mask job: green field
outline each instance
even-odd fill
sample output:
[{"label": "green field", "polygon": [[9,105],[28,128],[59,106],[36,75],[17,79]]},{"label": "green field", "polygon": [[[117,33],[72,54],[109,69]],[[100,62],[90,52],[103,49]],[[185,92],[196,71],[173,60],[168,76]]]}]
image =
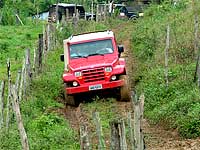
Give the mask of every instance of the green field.
[{"label": "green field", "polygon": [[25,51],[28,47],[31,51],[32,54],[35,47],[36,49],[37,45],[37,40],[39,32],[40,33],[42,33],[42,24],[31,24],[33,25],[17,26],[0,26],[0,80],[5,79],[6,75],[6,69],[7,71],[6,64],[8,58],[9,58],[11,62],[11,70],[12,72],[16,72],[19,68],[20,70],[21,65],[23,62],[23,58],[25,54]]}]

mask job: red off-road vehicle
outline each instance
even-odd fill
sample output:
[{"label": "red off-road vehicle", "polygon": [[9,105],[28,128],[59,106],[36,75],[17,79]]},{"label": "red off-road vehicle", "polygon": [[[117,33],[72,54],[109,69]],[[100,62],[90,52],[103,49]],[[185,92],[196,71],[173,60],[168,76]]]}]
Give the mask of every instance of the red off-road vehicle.
[{"label": "red off-road vehicle", "polygon": [[65,40],[64,41],[64,54],[61,55],[61,59],[65,64],[63,76],[64,88],[64,92],[66,103],[74,106],[79,104],[79,100],[75,97],[81,93],[88,93],[99,90],[116,89],[116,94],[119,100],[124,101],[129,101],[130,97],[126,77],[126,71],[125,62],[124,58],[120,58],[121,54],[124,50],[123,46],[117,46],[116,40],[112,31],[103,31],[101,32],[96,32],[77,35],[72,36]]}]

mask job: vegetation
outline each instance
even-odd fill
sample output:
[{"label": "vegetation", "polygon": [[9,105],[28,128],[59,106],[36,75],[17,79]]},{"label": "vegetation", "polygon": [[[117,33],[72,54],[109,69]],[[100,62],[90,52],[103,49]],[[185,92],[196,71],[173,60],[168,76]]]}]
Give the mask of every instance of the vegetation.
[{"label": "vegetation", "polygon": [[[136,73],[137,75],[135,80],[139,81],[136,86],[138,93],[144,92],[146,98],[145,105],[145,115],[152,123],[164,125],[169,128],[178,129],[179,133],[184,137],[196,137],[200,136],[200,97],[199,90],[193,81],[195,68],[195,58],[193,42],[194,31],[193,18],[193,13],[189,8],[191,4],[183,1],[175,7],[167,3],[163,3],[163,5],[152,5],[145,13],[144,18],[134,22],[127,22],[131,24],[132,42],[132,48],[140,67]],[[64,51],[60,48],[49,53],[44,69],[44,73],[41,74],[33,81],[26,101],[22,101],[20,105],[24,124],[28,135],[30,149],[80,149],[79,141],[79,137],[75,131],[71,129],[68,121],[61,115],[65,105],[57,101],[61,95],[61,76],[63,69],[63,64],[59,60],[59,55]],[[38,23],[37,27],[33,24],[27,21],[27,25],[23,26],[0,26],[0,64],[5,64],[8,57],[13,61],[12,71],[19,70],[24,52],[24,49],[29,48],[33,49],[36,43],[38,33],[42,32],[42,23]],[[83,110],[90,115],[95,111],[99,111],[102,119],[102,126],[104,131],[107,132],[109,127],[109,121],[120,118],[115,108],[116,106],[115,100],[111,99],[99,101],[97,97],[92,103],[86,103]],[[69,36],[72,32],[77,33],[115,28],[125,22],[122,20],[115,20],[109,19],[106,23],[101,23],[80,21],[77,29],[70,26],[65,27],[58,32],[60,40]],[[11,122],[11,126],[8,134],[3,130],[1,130],[0,137],[0,149],[21,149],[19,135],[14,116]],[[169,86],[166,88],[164,72],[164,53],[166,33],[166,27],[169,23],[170,27],[169,74]],[[5,79],[5,66],[0,65],[0,80]],[[117,35],[118,41],[122,41],[123,38],[131,28],[126,27],[127,31]],[[5,7],[9,1],[3,1]],[[103,136],[109,136],[108,133]],[[4,24],[11,24],[9,22]]]},{"label": "vegetation", "polygon": [[0,70],[0,80],[5,79],[6,75],[6,62],[8,58],[10,58],[12,71],[15,72],[18,70],[22,63],[23,57],[24,57],[25,49],[29,48],[33,53],[33,49],[37,47],[36,43],[38,38],[38,34],[42,32],[42,25],[41,23],[36,26],[35,23],[24,26],[0,26],[0,65],[1,63]]},{"label": "vegetation", "polygon": [[[173,6],[167,3],[158,6],[153,4],[145,13],[145,17],[135,24],[135,29],[132,36],[132,46],[135,54],[140,62],[138,76],[135,80],[139,80],[137,87],[138,91],[144,92],[146,96],[145,109],[145,116],[153,123],[159,123],[169,128],[177,129],[182,136],[191,138],[200,136],[200,108],[199,110],[200,102],[200,97],[199,90],[195,83],[193,82],[196,62],[194,50],[194,23],[194,15],[191,9],[191,4],[184,1],[178,4],[180,5]],[[166,31],[167,25],[170,25],[170,37],[169,62],[168,76],[169,80],[169,85],[167,88],[166,84],[164,71],[165,67],[165,58],[164,53],[166,37]]]}]

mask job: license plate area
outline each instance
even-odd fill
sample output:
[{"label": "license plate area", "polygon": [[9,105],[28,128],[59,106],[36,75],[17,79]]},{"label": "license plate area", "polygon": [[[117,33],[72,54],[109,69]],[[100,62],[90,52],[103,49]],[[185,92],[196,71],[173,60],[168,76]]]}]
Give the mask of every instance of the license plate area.
[{"label": "license plate area", "polygon": [[89,86],[89,89],[90,91],[95,90],[102,89],[102,84],[95,84],[97,85],[93,85]]}]

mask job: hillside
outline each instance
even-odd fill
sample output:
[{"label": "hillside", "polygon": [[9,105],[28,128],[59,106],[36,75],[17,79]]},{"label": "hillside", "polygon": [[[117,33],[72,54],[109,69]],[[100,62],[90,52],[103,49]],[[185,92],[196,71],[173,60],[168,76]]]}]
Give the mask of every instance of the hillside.
[{"label": "hillside", "polygon": [[[132,36],[132,46],[134,53],[137,57],[141,65],[140,66],[138,73],[137,81],[138,83],[136,87],[139,91],[146,93],[146,107],[145,112],[146,116],[152,123],[164,125],[168,128],[176,129],[181,136],[190,138],[195,137],[199,137],[200,132],[199,127],[200,115],[199,103],[200,97],[197,84],[194,80],[194,76],[196,68],[196,60],[197,54],[194,47],[194,15],[192,11],[191,12],[192,6],[190,3],[181,3],[175,7],[172,7],[167,4],[163,4],[162,6],[153,6],[147,10],[145,18],[136,24],[134,32]],[[165,66],[165,53],[167,24],[170,28],[170,42],[168,56],[168,86],[166,85]],[[199,8],[199,5],[195,6]]]},{"label": "hillside", "polygon": [[[157,150],[166,149],[191,149],[198,150],[200,147],[200,96],[197,84],[193,82],[196,63],[194,48],[194,31],[192,6],[191,3],[182,2],[175,7],[168,3],[160,5],[151,5],[145,12],[145,16],[135,21],[130,21],[113,18],[109,18],[104,22],[97,23],[93,21],[79,21],[78,27],[76,28],[69,24],[63,26],[57,30],[59,42],[60,43],[72,33],[81,33],[100,30],[110,29],[114,31],[118,43],[124,45],[126,50],[123,57],[126,57],[129,78],[131,86],[139,94],[144,93],[145,97],[145,105],[143,125],[144,138],[147,149]],[[65,104],[62,92],[62,81],[61,77],[64,66],[59,57],[63,52],[62,43],[59,47],[49,52],[46,59],[42,73],[33,78],[30,88],[26,97],[20,102],[20,106],[23,120],[29,141],[30,149],[66,149],[75,150],[80,149],[80,125],[87,125],[90,135],[92,149],[97,149],[98,144],[93,117],[94,112],[99,112],[101,120],[103,135],[106,144],[110,146],[110,122],[114,120],[126,119],[129,112],[133,113],[132,102],[119,102],[113,97],[112,93],[107,95],[94,95],[81,98],[83,102],[77,107],[69,106]],[[13,76],[16,76],[16,71],[21,68],[22,58],[24,54],[24,49],[30,48],[33,57],[33,48],[35,47],[38,36],[42,31],[42,23],[36,26],[33,22],[33,24],[24,26],[0,26],[0,81],[6,79],[6,61],[8,57],[11,59],[12,66],[11,70]],[[20,139],[16,123],[16,118],[12,114],[9,132],[3,127],[0,131],[0,149],[21,149]],[[168,24],[170,28],[170,40],[168,64],[168,86],[166,86],[165,63],[166,29]],[[6,98],[3,103],[6,104]],[[4,117],[7,117],[5,112]]]},{"label": "hillside", "polygon": [[33,25],[19,26],[0,26],[0,50],[0,80],[2,80],[6,78],[6,63],[8,58],[10,58],[12,67],[12,71],[17,72],[22,63],[22,58],[23,58],[25,54],[25,50],[28,48],[32,50],[31,51],[33,54],[33,49],[37,47],[36,42],[37,44],[38,34],[42,32],[42,24],[38,24],[36,27],[36,24],[31,24]]}]

